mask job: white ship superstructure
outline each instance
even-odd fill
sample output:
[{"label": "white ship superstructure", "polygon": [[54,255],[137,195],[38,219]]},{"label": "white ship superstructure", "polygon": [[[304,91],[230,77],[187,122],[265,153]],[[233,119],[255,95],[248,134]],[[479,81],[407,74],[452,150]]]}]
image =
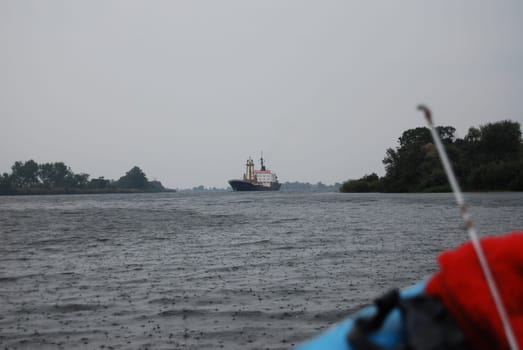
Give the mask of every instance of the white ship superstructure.
[{"label": "white ship superstructure", "polygon": [[254,175],[257,181],[257,183],[265,186],[270,187],[272,183],[277,182],[277,176],[269,170],[254,170]]}]

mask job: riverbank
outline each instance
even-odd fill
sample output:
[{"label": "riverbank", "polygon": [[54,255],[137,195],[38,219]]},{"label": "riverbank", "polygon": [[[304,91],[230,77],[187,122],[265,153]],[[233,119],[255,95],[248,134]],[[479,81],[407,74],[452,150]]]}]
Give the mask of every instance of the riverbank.
[{"label": "riverbank", "polygon": [[118,194],[127,193],[131,194],[148,193],[153,193],[176,192],[176,190],[164,188],[165,189],[128,189],[116,188],[102,189],[98,188],[90,189],[68,188],[53,188],[49,189],[41,188],[33,188],[29,189],[19,189],[5,193],[0,193],[0,196],[37,195],[55,195],[72,194],[76,195],[83,194]]}]

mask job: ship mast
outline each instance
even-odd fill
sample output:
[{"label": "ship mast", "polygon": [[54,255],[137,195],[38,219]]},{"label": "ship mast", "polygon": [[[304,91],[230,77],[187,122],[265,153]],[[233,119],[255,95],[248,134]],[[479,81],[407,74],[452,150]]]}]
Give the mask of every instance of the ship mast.
[{"label": "ship mast", "polygon": [[263,155],[263,151],[261,151],[261,159],[260,157],[261,166],[260,170],[265,171],[266,169],[265,165],[264,164]]},{"label": "ship mast", "polygon": [[254,161],[249,157],[246,164],[246,172],[244,175],[244,180],[252,182],[256,180],[255,178],[254,171]]}]

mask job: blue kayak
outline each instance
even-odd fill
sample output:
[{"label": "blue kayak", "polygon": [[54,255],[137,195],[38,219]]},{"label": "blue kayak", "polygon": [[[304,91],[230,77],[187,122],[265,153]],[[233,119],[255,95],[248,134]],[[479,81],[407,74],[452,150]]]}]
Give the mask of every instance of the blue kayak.
[{"label": "blue kayak", "polygon": [[[357,318],[372,316],[376,313],[376,306],[372,305],[364,308],[328,330],[324,333],[313,339],[303,344],[297,346],[294,350],[355,350],[347,340],[347,336],[353,327]],[[381,346],[386,349],[394,349],[400,344],[405,342],[405,332],[403,328],[402,316],[398,309],[394,309],[387,317],[379,330],[369,336],[369,340]],[[411,298],[422,294],[425,288],[426,281],[423,281],[400,292],[401,299]]]}]

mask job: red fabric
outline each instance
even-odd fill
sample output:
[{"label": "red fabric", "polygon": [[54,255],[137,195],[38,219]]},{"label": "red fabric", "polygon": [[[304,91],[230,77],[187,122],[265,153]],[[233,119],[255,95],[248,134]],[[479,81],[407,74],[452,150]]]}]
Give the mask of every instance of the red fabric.
[{"label": "red fabric", "polygon": [[[492,298],[472,244],[469,242],[455,249],[443,252],[438,259],[440,270],[429,281],[426,288],[428,294],[440,297],[443,303],[456,320],[465,334],[470,349],[509,349],[503,326]],[[504,235],[488,237],[481,239],[481,245],[484,251],[509,317],[520,349],[523,349],[523,231],[515,231]]]}]

